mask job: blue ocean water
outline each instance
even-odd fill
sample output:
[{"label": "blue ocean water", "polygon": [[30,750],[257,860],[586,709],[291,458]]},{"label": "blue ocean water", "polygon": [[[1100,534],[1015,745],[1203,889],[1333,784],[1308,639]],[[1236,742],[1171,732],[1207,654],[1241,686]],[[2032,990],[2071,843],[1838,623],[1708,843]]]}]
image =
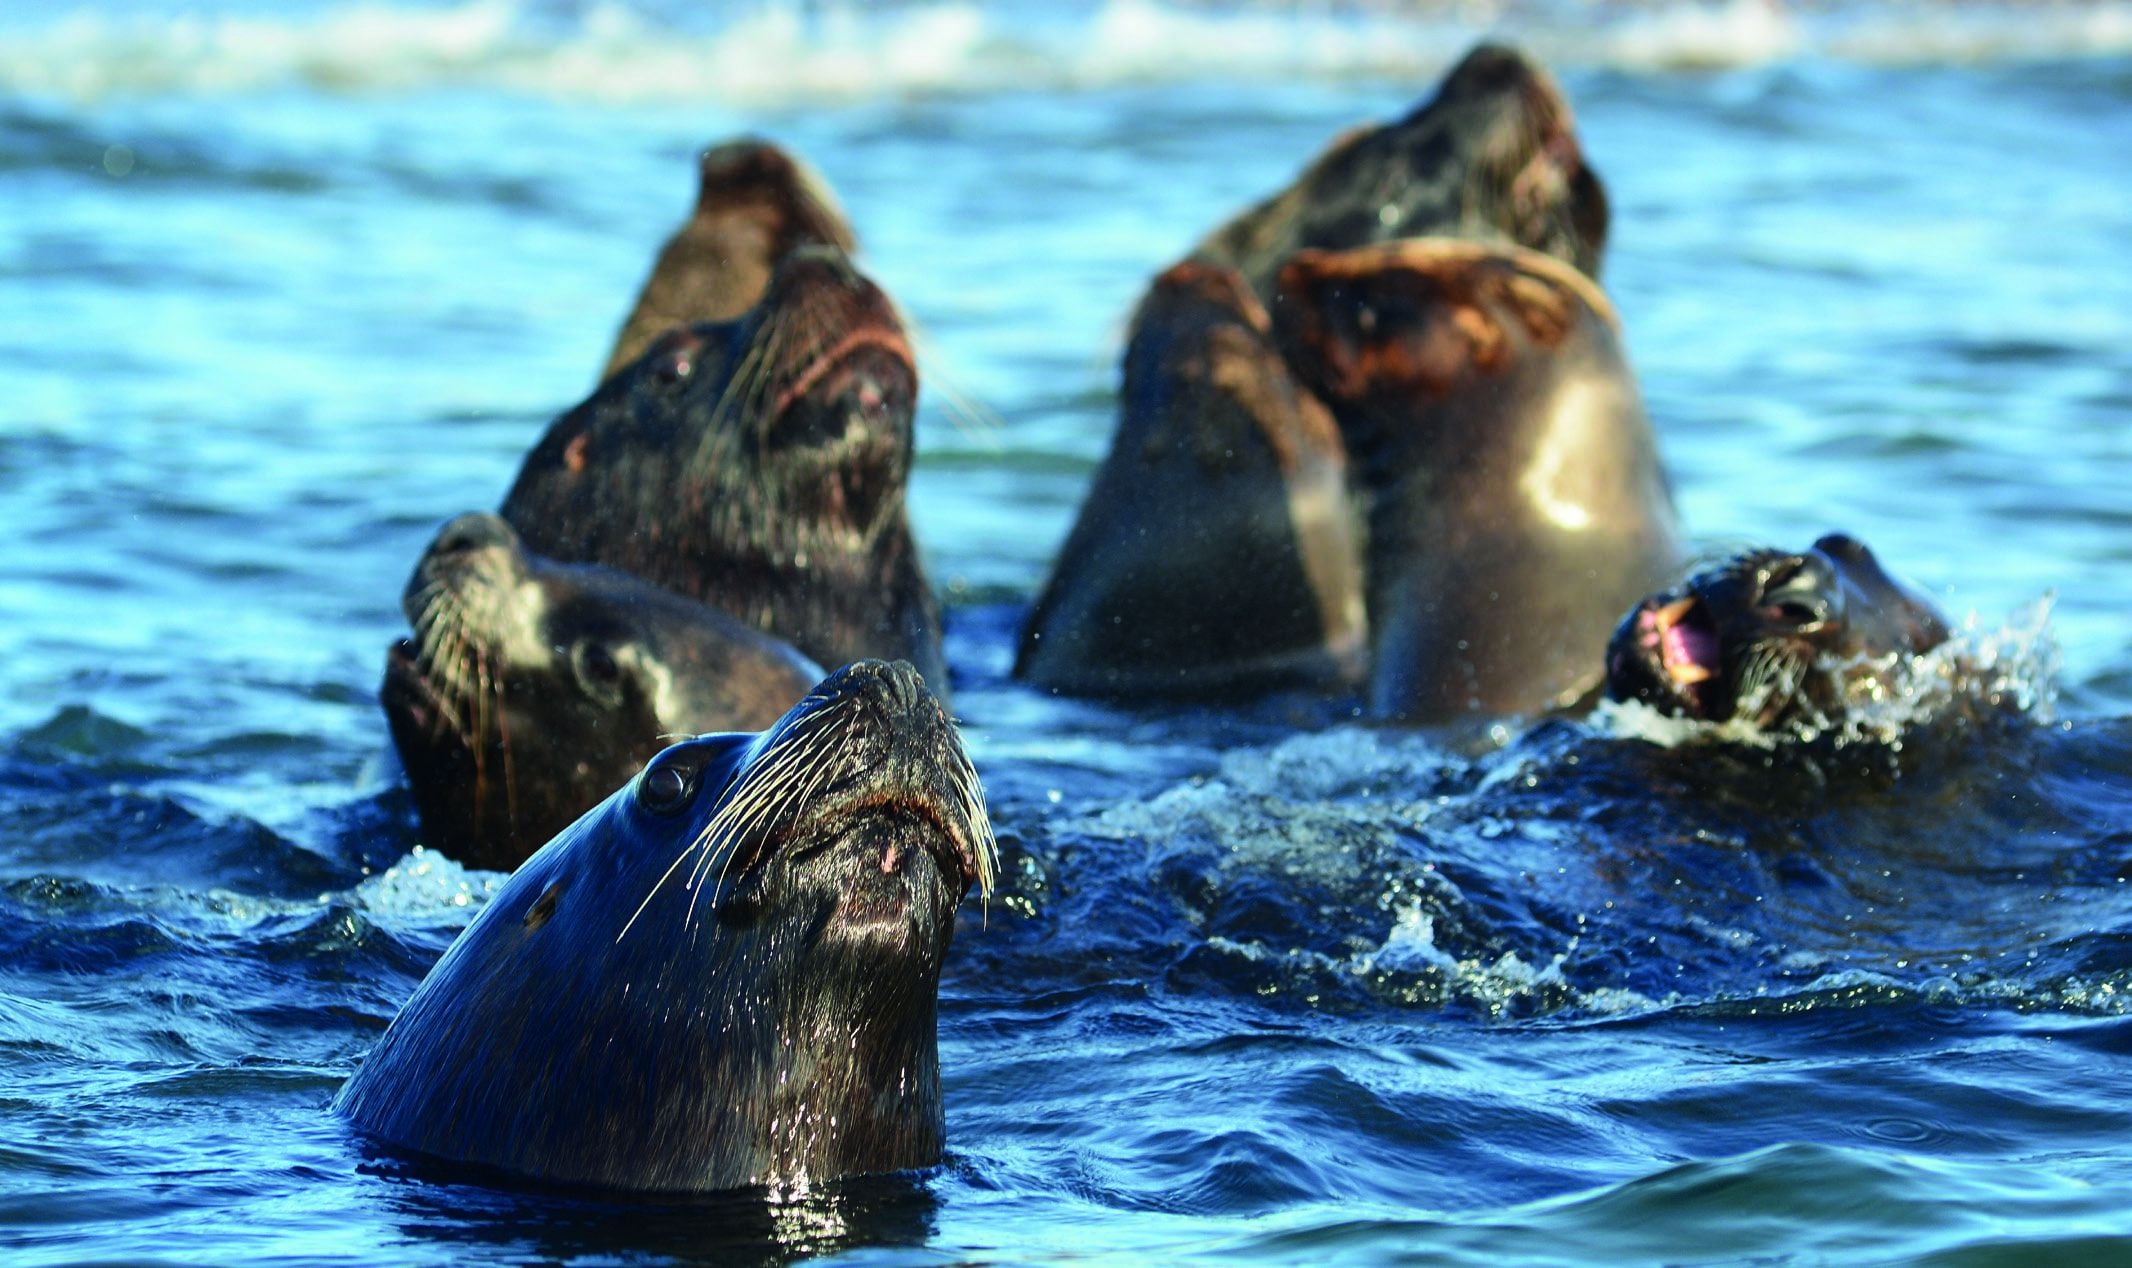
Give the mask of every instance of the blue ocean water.
[{"label": "blue ocean water", "polygon": [[[150,3],[0,18],[0,925],[0,1252],[11,1262],[866,1260],[2122,1262],[2132,1255],[2132,1009],[2132,198],[2132,10],[2117,6],[1163,6],[703,6],[479,0],[456,7],[220,4],[173,19]],[[927,384],[912,514],[949,611],[956,698],[1014,875],[1004,897],[966,910],[943,989],[941,1039],[951,1156],[939,1170],[791,1194],[663,1203],[475,1185],[372,1150],[325,1107],[416,982],[500,881],[421,850],[373,697],[407,571],[442,519],[496,502],[540,428],[587,391],[655,248],[690,204],[695,150],[742,129],[774,135],[824,171],[921,337]],[[1006,680],[1014,630],[1106,444],[1122,321],[1145,281],[1230,210],[1282,183],[1339,128],[1406,108],[1474,37],[1510,35],[1556,65],[1617,213],[1606,273],[1692,532],[1711,547],[1852,531],[1944,603],[2019,710],[1999,724],[1907,749],[1895,778],[1640,742],[1633,718],[1505,731],[1488,751],[1283,710],[1125,709],[1045,699]]]}]

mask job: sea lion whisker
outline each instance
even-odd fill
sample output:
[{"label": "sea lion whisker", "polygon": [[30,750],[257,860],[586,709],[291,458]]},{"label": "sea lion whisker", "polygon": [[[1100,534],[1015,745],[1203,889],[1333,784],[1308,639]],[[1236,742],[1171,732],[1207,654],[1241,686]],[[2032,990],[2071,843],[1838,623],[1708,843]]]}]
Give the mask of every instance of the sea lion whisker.
[{"label": "sea lion whisker", "polygon": [[712,403],[702,438],[683,464],[698,480],[723,464],[739,430],[739,421],[752,415],[759,386],[774,352],[775,326],[751,339]]},{"label": "sea lion whisker", "polygon": [[615,938],[615,943],[619,944],[672,875],[697,847],[700,838],[691,840],[689,845],[677,853],[666,869],[655,881]]},{"label": "sea lion whisker", "polygon": [[[938,971],[955,929],[946,914],[965,889],[942,851],[955,826],[926,799],[910,822],[881,833],[873,814],[942,794],[963,780],[946,718],[905,666],[837,675],[839,693],[860,701],[866,713],[810,706],[755,735],[711,734],[667,748],[505,881],[395,1018],[335,1102],[356,1128],[397,1148],[509,1171],[555,1185],[707,1190],[927,1166],[939,1160],[941,1127],[936,1026]],[[689,894],[667,892],[709,850],[724,867],[709,873],[747,906],[702,902],[708,882]],[[521,688],[520,666],[493,656],[480,669],[481,682]],[[916,833],[943,866],[903,866]],[[525,1026],[528,1004],[565,1020],[556,1026]],[[540,746],[527,743],[519,774],[530,775]]]},{"label": "sea lion whisker", "polygon": [[703,850],[686,886],[693,891],[701,884],[719,850],[737,838],[756,807],[784,782],[786,774],[795,768],[801,757],[800,749],[784,747],[792,732],[777,741],[771,752],[744,776],[741,784],[728,791],[726,804],[705,825],[690,848]]},{"label": "sea lion whisker", "polygon": [[[803,805],[810,801],[836,764],[833,759],[840,756],[832,745],[816,746],[811,762],[790,781],[789,787],[797,788],[802,779],[808,780],[805,790],[797,795],[767,801],[757,815],[761,823],[750,831],[766,831],[780,822],[787,807]],[[738,853],[737,849],[728,851],[715,886],[723,888],[733,857]]]},{"label": "sea lion whisker", "polygon": [[959,386],[944,354],[925,328],[906,315],[898,308],[896,314],[904,328],[906,340],[918,364],[924,367],[924,380],[943,401],[943,414],[958,431],[971,438],[997,447],[1005,429],[1004,419],[995,411]]},{"label": "sea lion whisker", "polygon": [[[765,768],[765,778],[752,781],[743,801],[738,806],[727,835],[733,841],[762,830],[775,823],[782,815],[788,802],[804,798],[795,796],[800,782],[833,751],[832,746],[810,744],[811,733],[800,738],[776,766]],[[723,884],[724,872],[722,867],[718,884]],[[730,863],[730,853],[724,862]]]},{"label": "sea lion whisker", "polygon": [[[794,728],[778,738],[779,745],[792,744],[788,751],[778,755],[778,763],[762,767],[769,778],[750,778],[746,787],[718,818],[732,816],[716,856],[705,854],[690,883],[693,890],[709,873],[713,863],[718,863],[718,879],[709,889],[721,889],[741,840],[773,826],[803,779],[835,748],[824,744],[808,744],[812,731],[793,739]],[[801,800],[813,793],[802,793]]]}]

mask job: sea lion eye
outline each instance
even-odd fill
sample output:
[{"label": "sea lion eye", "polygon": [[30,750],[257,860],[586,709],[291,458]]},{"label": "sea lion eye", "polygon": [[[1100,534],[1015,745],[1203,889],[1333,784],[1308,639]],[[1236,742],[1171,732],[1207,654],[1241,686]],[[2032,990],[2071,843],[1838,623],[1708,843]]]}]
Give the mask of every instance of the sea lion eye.
[{"label": "sea lion eye", "polygon": [[1805,630],[1825,624],[1835,616],[1834,606],[1822,588],[1822,577],[1803,560],[1797,558],[1781,562],[1772,569],[1762,587],[1761,607],[1766,618]]},{"label": "sea lion eye", "polygon": [[679,762],[669,762],[653,766],[645,772],[639,784],[638,803],[650,813],[664,815],[675,813],[687,805],[693,798],[697,783],[697,769]]},{"label": "sea lion eye", "polygon": [[619,704],[622,692],[623,671],[613,652],[602,642],[588,639],[579,642],[571,650],[571,659],[580,683],[587,693],[611,706]]},{"label": "sea lion eye", "polygon": [[596,681],[611,683],[619,676],[619,667],[608,649],[601,644],[589,643],[581,648],[580,656],[581,666],[588,677]]}]

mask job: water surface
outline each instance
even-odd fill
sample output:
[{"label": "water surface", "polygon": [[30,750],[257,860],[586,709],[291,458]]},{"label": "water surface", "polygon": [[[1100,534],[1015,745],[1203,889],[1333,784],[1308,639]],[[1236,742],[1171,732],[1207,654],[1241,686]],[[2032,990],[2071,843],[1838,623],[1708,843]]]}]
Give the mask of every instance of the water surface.
[{"label": "water surface", "polygon": [[[0,67],[0,525],[0,1213],[9,1260],[448,1262],[852,1255],[872,1261],[1101,1258],[1351,1262],[1730,1258],[2117,1261],[2132,1197],[2132,1021],[2132,309],[2131,20],[2112,5],[1945,11],[1923,30],[1895,10],[1501,8],[1490,20],[1555,60],[1617,211],[1606,271],[1692,532],[1711,546],[1854,532],[1971,625],[1964,647],[1997,656],[2020,715],[1904,754],[1897,779],[1650,746],[1612,726],[1548,724],[1482,753],[1293,709],[1124,709],[1044,699],[1005,680],[1014,630],[1108,441],[1118,339],[1140,287],[1223,214],[1281,183],[1338,128],[1405,109],[1483,27],[1474,18],[1102,4],[1044,12],[948,4],[853,12],[484,4],[405,9],[229,5],[176,21],[145,5],[9,21]],[[927,385],[912,513],[949,613],[957,702],[1015,873],[1008,897],[964,912],[940,1022],[952,1156],[939,1170],[794,1196],[654,1204],[470,1184],[370,1150],[325,1111],[333,1091],[498,880],[421,851],[373,696],[406,575],[438,522],[497,502],[533,437],[588,389],[655,248],[690,203],[695,149],[740,129],[775,135],[826,172],[861,232],[867,264],[923,330]]]}]

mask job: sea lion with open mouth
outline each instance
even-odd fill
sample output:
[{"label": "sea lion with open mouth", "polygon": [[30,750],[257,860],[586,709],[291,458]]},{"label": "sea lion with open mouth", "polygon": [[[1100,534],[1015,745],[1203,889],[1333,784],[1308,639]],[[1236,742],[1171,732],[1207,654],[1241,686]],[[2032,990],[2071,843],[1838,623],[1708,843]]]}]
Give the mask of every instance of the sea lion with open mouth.
[{"label": "sea lion with open mouth", "polygon": [[1194,257],[1238,268],[1270,307],[1279,270],[1288,258],[1302,249],[1340,250],[1405,238],[1445,235],[1521,246],[1554,256],[1597,278],[1608,227],[1609,209],[1603,185],[1582,154],[1568,101],[1546,71],[1512,48],[1483,43],[1450,70],[1432,100],[1398,121],[1352,132],[1336,140],[1290,186],[1231,220],[1200,243]]},{"label": "sea lion with open mouth", "polygon": [[1849,535],[1825,535],[1803,554],[1761,549],[1741,554],[1638,603],[1619,624],[1607,648],[1607,695],[1614,700],[1636,700],[1669,715],[1717,723],[1738,719],[1765,730],[1796,723],[1825,726],[1844,715],[1848,702],[1880,691],[1894,658],[1929,652],[1950,637],[1946,619],[1928,599],[1890,575],[1865,545]]},{"label": "sea lion with open mouth", "polygon": [[945,1131],[937,1053],[937,991],[958,904],[973,885],[989,895],[997,853],[978,782],[946,713],[910,665],[865,661],[836,672],[762,734],[709,735],[675,745],[521,866],[430,972],[334,1102],[355,1128],[400,1148],[547,1181],[650,1191],[702,1191],[922,1167],[940,1160]]},{"label": "sea lion with open mouth", "polygon": [[1612,307],[1590,278],[1549,255],[1452,239],[1421,239],[1337,252],[1303,251],[1282,268],[1275,334],[1297,375],[1329,404],[1345,439],[1369,508],[1367,562],[1372,661],[1369,703],[1374,715],[1432,724],[1467,715],[1532,715],[1577,704],[1601,686],[1603,668],[1594,656],[1625,606],[1676,574],[1682,556],[1674,507],[1654,435],[1620,346]]},{"label": "sea lion with open mouth", "polygon": [[468,513],[442,527],[409,580],[403,602],[415,636],[393,644],[380,696],[419,814],[423,842],[471,866],[510,869],[622,784],[675,736],[762,728],[780,717],[822,674],[792,648],[722,613],[615,570],[593,565],[561,565],[528,553],[509,525],[495,515]]},{"label": "sea lion with open mouth", "polygon": [[1158,276],[1135,316],[1124,360],[1118,431],[1024,630],[1014,672],[1041,687],[1086,695],[1231,694],[1289,685],[1353,690],[1367,669],[1359,524],[1347,491],[1345,450],[1329,413],[1291,375],[1272,341],[1270,319],[1236,272],[1219,266],[1187,261]]},{"label": "sea lion with open mouth", "polygon": [[642,357],[553,424],[527,457],[501,511],[531,549],[563,561],[605,563],[724,610],[828,666],[870,657],[909,659],[945,694],[938,605],[923,572],[906,511],[918,377],[901,322],[887,297],[833,247],[804,247],[785,257],[759,303],[737,322],[698,324],[663,335]]},{"label": "sea lion with open mouth", "polygon": [[824,243],[851,254],[857,251],[856,236],[822,178],[798,158],[769,141],[742,137],[705,150],[699,161],[699,199],[690,217],[664,245],[621,332],[602,375],[603,380],[638,359],[658,336],[675,327],[706,321],[729,321],[744,314],[759,301],[778,262],[800,246]]}]

